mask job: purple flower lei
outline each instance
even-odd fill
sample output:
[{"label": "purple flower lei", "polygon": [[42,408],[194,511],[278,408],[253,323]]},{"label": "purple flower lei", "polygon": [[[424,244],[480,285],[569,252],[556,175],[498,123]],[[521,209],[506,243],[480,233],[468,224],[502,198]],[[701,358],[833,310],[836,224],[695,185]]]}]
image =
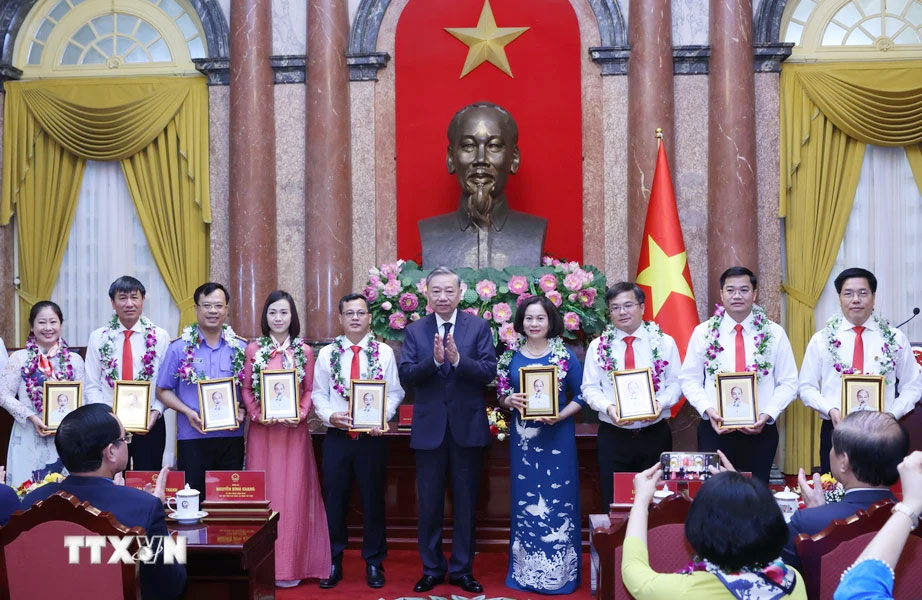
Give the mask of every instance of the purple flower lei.
[{"label": "purple flower lei", "polygon": [[[330,368],[333,390],[345,400],[349,400],[349,391],[346,386],[346,382],[342,370],[342,357],[347,349],[343,343],[345,336],[338,336],[334,342],[330,357]],[[365,352],[368,365],[367,374],[372,380],[384,380],[383,371],[380,362],[379,343],[370,338],[364,352]]]},{"label": "purple flower lei", "polygon": [[[516,344],[508,350],[498,359],[496,384],[497,390],[497,400],[501,402],[512,393],[511,378],[509,366],[520,344]],[[557,367],[558,391],[562,392],[564,388],[564,379],[566,378],[569,366],[569,354],[562,338],[558,336],[547,340],[551,350],[551,356],[548,362]]]},{"label": "purple flower lei", "polygon": [[[903,347],[896,342],[896,334],[890,326],[888,321],[874,315],[873,318],[879,329],[884,342],[881,347],[882,357],[875,357],[879,367],[879,375],[884,376],[887,383],[892,383],[888,376],[895,369],[897,356]],[[842,343],[837,336],[843,319],[843,315],[835,315],[827,321],[824,331],[827,349],[832,359],[834,369],[839,373],[845,375],[858,373],[858,370],[843,362],[839,352]]]},{"label": "purple flower lei", "polygon": [[[665,369],[669,362],[663,359],[661,345],[664,333],[656,323],[651,321],[645,321],[642,326],[650,334],[650,340],[652,364],[652,378],[655,392],[659,391]],[[597,355],[601,368],[609,375],[618,370],[617,360],[613,357],[613,343],[618,331],[613,325],[609,325],[600,337],[597,349]]]},{"label": "purple flower lei", "polygon": [[[24,381],[27,395],[32,402],[36,412],[41,413],[43,408],[43,383],[45,379],[44,375],[38,368],[41,352],[35,339],[34,335],[30,334],[27,339],[26,344],[27,355],[26,360],[21,368],[21,375]],[[60,337],[58,342],[60,348],[56,361],[52,361],[52,375],[51,379],[73,381],[74,377],[74,372],[68,347],[64,339]]]},{"label": "purple flower lei", "polygon": [[[754,315],[752,324],[755,330],[753,338],[755,349],[752,363],[746,366],[746,371],[756,373],[757,381],[770,373],[773,365],[767,360],[766,356],[773,338],[770,327],[771,322],[767,317],[763,308],[753,304],[752,311]],[[707,334],[705,338],[705,353],[704,368],[709,377],[723,371],[720,367],[717,357],[724,349],[718,339],[720,335],[719,329],[725,313],[725,308],[718,304],[712,317],[707,320]]]},{"label": "purple flower lei", "polygon": [[[208,378],[204,372],[195,369],[194,364],[195,352],[201,343],[202,338],[197,324],[192,324],[183,329],[181,337],[186,343],[184,349],[184,356],[173,376],[183,381],[193,385]],[[238,385],[243,383],[245,352],[233,329],[225,323],[222,327],[222,337],[232,350],[232,375]]]}]

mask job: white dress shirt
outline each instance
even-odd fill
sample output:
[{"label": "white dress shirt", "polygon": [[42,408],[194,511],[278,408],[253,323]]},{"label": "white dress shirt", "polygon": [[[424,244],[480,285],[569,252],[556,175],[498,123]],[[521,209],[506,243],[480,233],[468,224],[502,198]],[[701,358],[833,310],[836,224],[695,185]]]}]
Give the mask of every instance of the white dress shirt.
[{"label": "white dress shirt", "polygon": [[[100,351],[106,340],[104,327],[92,331],[87,344],[85,364],[86,371],[84,392],[85,404],[102,403],[112,406],[114,388],[107,382],[100,360]],[[160,366],[171,340],[165,330],[155,326],[156,343],[155,348],[154,371],[150,380],[152,384],[152,395],[151,410],[156,410],[163,414],[166,408],[153,391],[155,387]],[[135,379],[143,370],[143,357],[147,351],[145,330],[140,318],[131,329],[134,333],[130,336],[129,340],[132,350],[132,373]],[[119,320],[117,328],[112,336],[113,357],[118,365],[119,378],[123,377],[121,364],[125,327]]]},{"label": "white dress shirt", "polygon": [[[799,383],[799,394],[805,405],[817,411],[823,419],[829,419],[829,409],[841,409],[841,374],[834,369],[832,356],[827,349],[825,328],[814,334],[807,347],[801,369]],[[914,357],[909,341],[900,330],[893,328],[896,342],[901,348],[896,357],[895,372],[887,373],[884,394],[884,409],[898,419],[912,410],[922,394],[922,379],[919,366]],[[883,355],[882,348],[884,341],[877,323],[872,317],[863,324],[862,340],[864,347],[864,372],[873,375],[880,374],[879,360]],[[842,317],[836,338],[841,344],[838,349],[839,357],[844,365],[851,367],[857,333],[853,330],[854,325]],[[899,379],[899,396],[896,395],[895,377]]]},{"label": "white dress shirt", "polygon": [[[766,326],[772,337],[763,358],[773,366],[767,375],[762,374],[758,380],[757,391],[758,413],[768,415],[772,424],[784,409],[793,401],[797,393],[797,370],[792,349],[785,330],[779,325],[768,319]],[[690,339],[679,377],[682,391],[689,402],[704,419],[709,419],[705,412],[709,407],[718,410],[716,377],[706,373],[704,364],[708,330],[708,320],[695,327]],[[718,372],[736,372],[736,320],[725,314],[720,324],[718,340],[723,349],[715,359],[718,364]],[[754,338],[756,330],[753,324],[755,314],[751,312],[741,324],[747,365],[753,364],[756,345]]]},{"label": "white dress shirt", "polygon": [[[603,369],[598,357],[599,337],[590,343],[586,353],[581,390],[583,398],[593,410],[597,411],[601,421],[614,425],[607,412],[608,407],[615,404],[615,395],[610,374]],[[681,396],[678,378],[680,366],[680,357],[675,341],[671,336],[664,334],[659,344],[663,360],[667,361],[656,395],[656,399],[662,410],[658,419],[654,422],[635,421],[619,426],[625,429],[639,429],[653,424],[669,417],[669,409],[677,403]],[[642,325],[631,334],[615,329],[616,334],[612,344],[612,357],[616,362],[616,369],[625,370],[624,354],[627,347],[624,338],[632,334],[636,338],[632,343],[635,360],[635,368],[653,368],[652,348],[650,343],[651,333]]]},{"label": "white dress shirt", "polygon": [[[330,423],[331,414],[338,412],[347,412],[349,408],[348,399],[343,398],[334,390],[330,364],[334,343],[320,349],[315,362],[313,385],[311,397],[316,414],[327,427],[336,427]],[[386,410],[386,421],[392,419],[405,394],[399,380],[398,371],[393,351],[388,345],[379,342],[379,362],[384,380],[387,385]],[[346,350],[341,356],[341,370],[346,388],[348,394],[352,359],[351,341],[340,335],[338,339]],[[363,379],[370,379],[367,357],[365,351],[372,336],[368,333],[357,345],[363,349],[359,352],[360,362],[360,371]]]}]

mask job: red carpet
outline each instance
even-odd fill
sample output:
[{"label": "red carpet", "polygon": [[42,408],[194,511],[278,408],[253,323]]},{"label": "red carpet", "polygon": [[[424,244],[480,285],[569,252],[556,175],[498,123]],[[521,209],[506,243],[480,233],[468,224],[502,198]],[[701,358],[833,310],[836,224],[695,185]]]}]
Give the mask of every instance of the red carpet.
[{"label": "red carpet", "polygon": [[[344,564],[344,579],[332,590],[321,590],[315,581],[308,581],[295,588],[277,590],[277,600],[339,600],[343,599],[370,600],[395,600],[399,598],[450,598],[454,595],[463,598],[471,598],[477,595],[467,593],[455,586],[445,583],[424,594],[413,593],[413,587],[422,574],[422,568],[417,552],[409,550],[391,550],[384,564],[387,583],[384,587],[376,590],[369,588],[365,580],[365,566],[359,550],[346,550]],[[508,564],[508,554],[499,552],[477,553],[474,565],[474,574],[484,587],[483,597],[487,599],[504,598],[523,600],[553,597],[508,588],[504,585]],[[576,592],[564,598],[576,600],[588,600],[593,598],[590,589],[589,555],[584,553],[581,586]]]}]

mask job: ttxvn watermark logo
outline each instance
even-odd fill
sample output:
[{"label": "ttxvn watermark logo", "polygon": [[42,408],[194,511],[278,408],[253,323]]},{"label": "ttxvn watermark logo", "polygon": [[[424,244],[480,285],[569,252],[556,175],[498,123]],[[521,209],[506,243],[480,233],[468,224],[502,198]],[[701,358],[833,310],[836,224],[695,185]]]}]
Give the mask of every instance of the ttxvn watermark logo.
[{"label": "ttxvn watermark logo", "polygon": [[140,563],[149,564],[156,562],[158,555],[162,554],[164,564],[186,564],[187,539],[181,536],[175,539],[170,536],[78,536],[64,536],[64,545],[68,550],[68,559],[70,564],[86,564],[84,548],[89,550],[89,564],[101,564],[103,559],[103,549],[110,545],[113,550],[105,564],[125,563],[130,564]]}]

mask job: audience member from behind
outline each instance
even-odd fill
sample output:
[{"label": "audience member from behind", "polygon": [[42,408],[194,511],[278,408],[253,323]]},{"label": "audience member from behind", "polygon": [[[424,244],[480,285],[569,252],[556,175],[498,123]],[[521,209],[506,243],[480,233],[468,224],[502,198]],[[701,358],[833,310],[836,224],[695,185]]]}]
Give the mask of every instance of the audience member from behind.
[{"label": "audience member from behind", "polygon": [[789,539],[783,555],[784,561],[797,567],[800,563],[795,546],[795,538],[802,533],[813,535],[825,529],[833,520],[846,518],[881,500],[896,500],[889,488],[900,478],[897,467],[909,451],[908,433],[890,413],[863,411],[850,414],[840,422],[833,432],[830,455],[831,473],[844,487],[845,494],[841,501],[826,504],[818,473],[813,477],[813,488],[808,487],[802,468],[799,475],[799,481],[806,508],[795,512],[789,524]]},{"label": "audience member from behind", "polygon": [[852,566],[844,573],[841,581],[834,595],[834,600],[887,599],[894,599],[894,571],[909,534],[918,527],[920,513],[922,513],[922,452],[916,450],[898,465],[904,496],[903,500],[894,507],[892,516],[868,545]]},{"label": "audience member from behind", "polygon": [[679,573],[658,573],[650,567],[647,545],[648,509],[662,474],[660,464],[638,474],[634,479],[635,497],[627,527],[623,550],[622,575],[625,586],[636,600],[658,600],[664,598],[703,599],[737,598],[764,599],[788,598],[806,600],[806,589],[800,574],[793,568],[784,564],[779,557],[785,544],[787,530],[783,516],[769,489],[761,481],[730,471],[719,473],[704,482],[691,507],[685,523],[685,536],[697,555],[688,566]]},{"label": "audience member from behind", "polygon": [[[21,506],[19,498],[15,491],[10,486],[0,483],[0,527],[5,526],[13,512],[20,510]],[[0,482],[5,481],[5,471],[4,467],[0,466]]]},{"label": "audience member from behind", "polygon": [[[106,404],[90,404],[78,408],[64,417],[55,436],[55,447],[70,475],[61,482],[47,484],[28,494],[23,500],[23,508],[28,507],[60,490],[65,491],[101,510],[112,513],[121,524],[129,527],[142,526],[148,536],[168,536],[162,499],[144,491],[117,485],[113,482],[113,478],[127,467],[131,437]],[[145,600],[177,597],[182,593],[186,578],[185,566],[176,564],[162,564],[162,555],[154,565],[141,564],[140,573],[142,597]]]}]

